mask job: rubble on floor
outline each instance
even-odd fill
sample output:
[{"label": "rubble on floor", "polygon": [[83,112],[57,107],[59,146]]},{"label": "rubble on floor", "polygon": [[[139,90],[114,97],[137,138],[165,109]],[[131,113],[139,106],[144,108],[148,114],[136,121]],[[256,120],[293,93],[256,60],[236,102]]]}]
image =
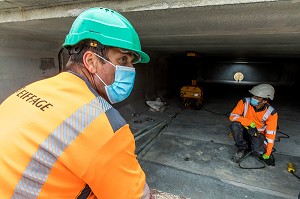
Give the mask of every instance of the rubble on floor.
[{"label": "rubble on floor", "polygon": [[155,189],[151,189],[152,199],[189,199],[183,196],[174,195],[169,193],[163,192]]}]

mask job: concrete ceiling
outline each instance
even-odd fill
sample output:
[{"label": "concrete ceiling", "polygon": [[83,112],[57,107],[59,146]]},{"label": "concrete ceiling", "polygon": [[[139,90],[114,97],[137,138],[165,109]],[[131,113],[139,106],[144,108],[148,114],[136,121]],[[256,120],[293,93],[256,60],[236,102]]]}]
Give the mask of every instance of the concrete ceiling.
[{"label": "concrete ceiling", "polygon": [[200,55],[213,56],[253,57],[275,57],[300,58],[300,2],[296,0],[268,1],[220,1],[214,1],[216,4],[207,4],[208,1],[192,1],[188,4],[173,0],[165,0],[167,6],[161,1],[154,0],[149,2],[133,1],[122,1],[116,2],[102,1],[102,3],[96,3],[89,1],[19,1],[10,1],[0,0],[0,36],[2,41],[9,40],[17,37],[26,40],[56,41],[58,43],[62,43],[74,19],[85,7],[96,6],[109,7],[120,12],[131,21],[140,36],[142,47],[146,52],[181,53],[188,51],[197,51]]}]

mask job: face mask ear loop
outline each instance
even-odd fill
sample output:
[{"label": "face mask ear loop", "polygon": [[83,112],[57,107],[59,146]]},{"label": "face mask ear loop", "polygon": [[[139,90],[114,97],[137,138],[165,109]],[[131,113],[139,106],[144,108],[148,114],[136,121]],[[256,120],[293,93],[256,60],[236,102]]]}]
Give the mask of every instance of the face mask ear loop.
[{"label": "face mask ear loop", "polygon": [[94,73],[102,83],[106,86],[108,85],[101,79],[97,73]]},{"label": "face mask ear loop", "polygon": [[263,104],[263,100],[262,99],[259,103],[258,101],[258,104]]},{"label": "face mask ear loop", "polygon": [[107,60],[99,55],[95,53],[92,53],[101,59],[109,63],[113,66],[116,67],[113,63]]}]

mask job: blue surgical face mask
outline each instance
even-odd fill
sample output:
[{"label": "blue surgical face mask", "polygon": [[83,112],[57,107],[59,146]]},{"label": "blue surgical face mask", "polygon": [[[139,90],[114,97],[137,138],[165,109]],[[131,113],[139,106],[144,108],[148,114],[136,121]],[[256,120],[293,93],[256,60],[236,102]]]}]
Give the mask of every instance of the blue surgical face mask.
[{"label": "blue surgical face mask", "polygon": [[131,67],[116,65],[113,64],[109,61],[98,55],[94,53],[95,55],[109,63],[113,66],[115,67],[115,78],[113,84],[109,85],[108,85],[101,79],[97,73],[94,74],[98,77],[98,78],[105,86],[105,90],[108,98],[111,103],[114,104],[122,101],[126,99],[130,94],[132,90],[134,85],[135,75],[135,68]]},{"label": "blue surgical face mask", "polygon": [[250,100],[250,104],[253,106],[257,106],[259,104],[259,100],[256,99],[252,97]]}]

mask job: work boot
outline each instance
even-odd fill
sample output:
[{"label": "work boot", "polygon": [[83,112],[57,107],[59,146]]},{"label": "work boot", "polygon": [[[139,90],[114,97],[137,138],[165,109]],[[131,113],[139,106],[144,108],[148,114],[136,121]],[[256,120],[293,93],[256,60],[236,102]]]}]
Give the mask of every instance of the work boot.
[{"label": "work boot", "polygon": [[245,157],[248,152],[248,150],[244,149],[238,149],[238,150],[234,155],[232,158],[232,161],[236,163],[238,163]]}]

